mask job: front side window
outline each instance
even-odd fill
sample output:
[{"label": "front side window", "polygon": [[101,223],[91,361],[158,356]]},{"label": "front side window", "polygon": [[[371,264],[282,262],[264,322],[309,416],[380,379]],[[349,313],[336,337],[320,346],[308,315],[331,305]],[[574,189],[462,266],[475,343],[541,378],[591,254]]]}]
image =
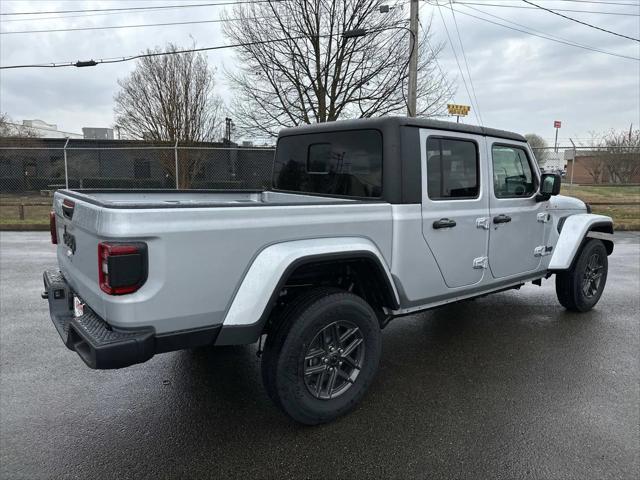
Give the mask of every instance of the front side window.
[{"label": "front side window", "polygon": [[529,197],[535,193],[536,189],[536,178],[524,149],[517,147],[498,145],[493,145],[492,150],[494,193],[497,198],[506,198]]},{"label": "front side window", "polygon": [[430,137],[427,141],[427,189],[428,197],[432,200],[472,199],[478,197],[480,184],[480,180],[478,168],[478,150],[476,142],[464,140]]},{"label": "front side window", "polygon": [[351,131],[328,132],[281,137],[278,142],[274,167],[274,188],[281,190],[332,195],[376,198],[382,195],[382,134],[376,130],[357,130]]}]

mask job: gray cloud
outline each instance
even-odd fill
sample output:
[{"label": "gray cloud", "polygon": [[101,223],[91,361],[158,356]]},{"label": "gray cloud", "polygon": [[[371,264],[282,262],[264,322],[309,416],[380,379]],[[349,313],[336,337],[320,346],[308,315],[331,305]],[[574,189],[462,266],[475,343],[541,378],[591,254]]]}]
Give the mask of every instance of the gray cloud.
[{"label": "gray cloud", "polygon": [[[456,15],[483,119],[486,125],[523,132],[534,132],[548,138],[553,136],[553,120],[563,120],[562,137],[587,138],[590,131],[602,132],[614,128],[628,128],[630,123],[640,124],[640,62],[618,58],[563,45],[490,24],[461,14]],[[117,79],[124,77],[134,66],[133,62],[89,68],[0,70],[0,110],[8,112],[14,119],[37,118],[56,123],[64,130],[79,132],[83,126],[110,126],[113,122],[112,99],[117,90]],[[225,44],[218,24],[202,24],[113,30],[9,35],[0,35],[0,63],[4,65],[112,57],[131,54],[170,42],[188,46],[194,40],[201,46]],[[481,10],[550,34],[619,54],[640,57],[640,44],[591,29],[541,11],[472,5]],[[91,16],[46,15],[68,17],[55,19],[7,22],[0,23],[0,31],[170,22],[217,19],[222,7],[206,7]],[[119,6],[177,4],[177,0],[145,2],[115,1],[17,1],[3,0],[0,4],[1,12],[115,7]],[[446,42],[440,60],[441,67],[459,83],[455,102],[470,104],[436,7],[425,2],[421,8],[423,25],[433,13],[432,27],[437,41]],[[640,18],[589,13],[568,13],[576,18],[631,36],[640,37]],[[585,4],[548,0],[543,3],[548,7],[599,10],[640,13],[640,2],[637,7]],[[233,68],[234,60],[232,50],[207,53],[211,66]],[[464,65],[450,11],[441,7],[463,69]],[[220,93],[227,99],[229,90],[222,76],[218,75]],[[514,0],[493,0],[485,3],[524,5]],[[455,9],[477,16],[483,15],[458,4]],[[472,114],[468,122],[477,122]]]}]

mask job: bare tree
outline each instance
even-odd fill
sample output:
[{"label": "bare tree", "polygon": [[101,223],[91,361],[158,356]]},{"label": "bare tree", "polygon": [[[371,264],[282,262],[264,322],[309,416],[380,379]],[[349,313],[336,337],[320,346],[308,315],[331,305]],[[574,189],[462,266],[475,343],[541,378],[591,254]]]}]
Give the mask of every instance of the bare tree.
[{"label": "bare tree", "polygon": [[589,153],[581,156],[579,162],[591,177],[594,183],[601,183],[605,182],[618,184],[631,183],[640,175],[640,130],[612,130],[603,135],[591,132],[591,139],[588,143]]},{"label": "bare tree", "polygon": [[[138,60],[135,70],[125,79],[117,80],[121,89],[115,97],[115,127],[127,138],[174,142],[179,141],[183,145],[196,142],[213,141],[220,133],[220,120],[223,101],[215,93],[214,70],[209,67],[206,57],[195,52],[146,57]],[[202,167],[203,155],[190,155],[182,149],[179,156],[179,186],[187,189]],[[175,166],[173,161],[166,158],[162,160],[163,166],[169,176],[175,179]],[[183,50],[174,44],[169,44],[166,49],[147,50],[147,53],[174,52]]]},{"label": "bare tree", "polygon": [[606,158],[605,167],[609,175],[609,180],[613,183],[631,183],[635,177],[640,174],[640,128],[633,131],[618,131],[612,130],[603,137],[603,146],[606,153]]},{"label": "bare tree", "polygon": [[[602,183],[602,179],[605,168],[605,160],[602,156],[598,155],[590,155],[581,157],[579,162],[591,177],[594,184],[598,184]],[[577,163],[577,158],[573,160]]]},{"label": "bare tree", "polygon": [[543,167],[549,157],[548,146],[545,140],[540,136],[536,134],[526,134],[525,137],[527,140],[534,153],[539,166]]},{"label": "bare tree", "polygon": [[5,137],[34,138],[39,136],[36,131],[26,126],[22,125],[18,125],[14,123],[10,116],[6,113],[0,112],[0,137]]},{"label": "bare tree", "polygon": [[[273,136],[282,127],[348,118],[369,117],[405,113],[407,101],[405,95],[408,72],[409,47],[408,34],[402,9],[399,5],[385,13],[379,12],[379,0],[284,0],[236,5],[226,19],[223,32],[234,43],[243,45],[236,49],[239,68],[226,73],[237,99],[232,106],[234,120],[244,134]],[[440,70],[436,60],[443,44],[433,44],[429,21],[419,39],[418,116],[444,115],[444,107],[453,94],[452,85]],[[344,32],[364,29],[368,32],[364,37],[344,38]]]}]

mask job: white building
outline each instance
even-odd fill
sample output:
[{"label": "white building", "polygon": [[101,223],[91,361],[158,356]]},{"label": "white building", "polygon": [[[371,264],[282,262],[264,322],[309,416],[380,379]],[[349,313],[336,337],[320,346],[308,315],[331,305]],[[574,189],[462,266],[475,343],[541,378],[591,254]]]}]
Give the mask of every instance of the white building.
[{"label": "white building", "polygon": [[50,124],[38,119],[31,120],[23,120],[22,125],[12,124],[17,131],[21,133],[31,132],[36,136],[42,138],[65,138],[80,139],[84,138],[82,134],[67,132],[59,130],[57,124]]}]

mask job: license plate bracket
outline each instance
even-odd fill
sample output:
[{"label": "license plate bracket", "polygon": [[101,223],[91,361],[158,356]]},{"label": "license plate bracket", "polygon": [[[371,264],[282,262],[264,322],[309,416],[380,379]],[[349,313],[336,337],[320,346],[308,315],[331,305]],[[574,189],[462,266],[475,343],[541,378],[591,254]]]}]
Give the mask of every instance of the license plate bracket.
[{"label": "license plate bracket", "polygon": [[74,295],[73,299],[74,317],[79,317],[83,316],[84,312],[84,303],[78,297]]}]

